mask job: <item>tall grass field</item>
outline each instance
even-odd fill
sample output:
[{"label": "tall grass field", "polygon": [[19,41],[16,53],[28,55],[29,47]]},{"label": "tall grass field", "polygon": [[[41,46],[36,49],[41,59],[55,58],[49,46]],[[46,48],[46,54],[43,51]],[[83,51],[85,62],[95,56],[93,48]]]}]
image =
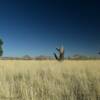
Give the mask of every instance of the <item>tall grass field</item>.
[{"label": "tall grass field", "polygon": [[0,100],[100,100],[100,60],[76,60],[68,60],[61,62],[60,62],[53,60],[45,60],[41,61],[37,60],[0,60]]}]

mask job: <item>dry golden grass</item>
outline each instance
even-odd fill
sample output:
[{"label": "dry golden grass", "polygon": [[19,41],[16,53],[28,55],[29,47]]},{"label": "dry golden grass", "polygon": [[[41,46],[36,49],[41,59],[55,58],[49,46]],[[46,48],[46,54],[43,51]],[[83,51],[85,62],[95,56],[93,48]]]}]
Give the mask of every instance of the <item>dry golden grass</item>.
[{"label": "dry golden grass", "polygon": [[75,61],[76,60],[71,61],[67,61],[67,60],[63,62],[51,61],[34,61],[36,60],[31,61],[30,59],[30,61],[24,60],[26,61],[18,60],[1,60],[0,63],[0,100],[100,100],[100,62],[99,60]]}]

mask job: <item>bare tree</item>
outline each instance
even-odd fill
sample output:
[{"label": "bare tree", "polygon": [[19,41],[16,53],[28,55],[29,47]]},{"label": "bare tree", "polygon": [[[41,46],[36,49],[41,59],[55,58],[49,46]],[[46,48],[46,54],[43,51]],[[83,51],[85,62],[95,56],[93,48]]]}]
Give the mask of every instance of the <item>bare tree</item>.
[{"label": "bare tree", "polygon": [[56,48],[56,50],[57,50],[59,54],[58,57],[56,53],[54,53],[54,55],[56,59],[57,60],[61,61],[64,60],[64,47],[62,45],[60,48]]},{"label": "bare tree", "polygon": [[100,55],[100,52],[97,53]]}]

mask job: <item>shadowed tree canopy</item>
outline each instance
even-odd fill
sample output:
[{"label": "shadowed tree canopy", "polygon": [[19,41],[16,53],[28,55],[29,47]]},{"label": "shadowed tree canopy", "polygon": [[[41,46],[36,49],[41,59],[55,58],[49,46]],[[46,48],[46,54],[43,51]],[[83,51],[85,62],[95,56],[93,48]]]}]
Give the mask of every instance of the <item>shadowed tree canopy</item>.
[{"label": "shadowed tree canopy", "polygon": [[4,55],[3,54],[3,50],[2,47],[3,43],[2,39],[0,39],[0,56]]}]

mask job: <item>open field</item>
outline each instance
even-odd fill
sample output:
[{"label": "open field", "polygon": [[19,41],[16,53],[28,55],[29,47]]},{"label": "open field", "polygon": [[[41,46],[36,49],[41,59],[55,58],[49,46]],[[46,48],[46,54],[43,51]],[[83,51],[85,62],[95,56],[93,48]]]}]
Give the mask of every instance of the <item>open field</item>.
[{"label": "open field", "polygon": [[72,60],[61,62],[45,60],[43,61],[30,60],[26,61],[28,60],[0,60],[0,100],[100,100],[100,60],[90,60],[80,61],[82,60],[74,61],[76,60],[70,61]]}]

